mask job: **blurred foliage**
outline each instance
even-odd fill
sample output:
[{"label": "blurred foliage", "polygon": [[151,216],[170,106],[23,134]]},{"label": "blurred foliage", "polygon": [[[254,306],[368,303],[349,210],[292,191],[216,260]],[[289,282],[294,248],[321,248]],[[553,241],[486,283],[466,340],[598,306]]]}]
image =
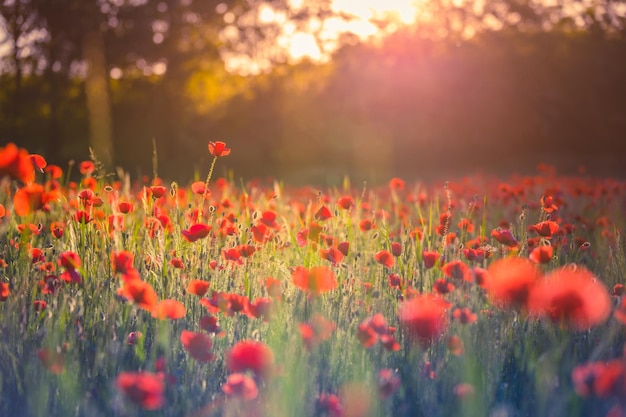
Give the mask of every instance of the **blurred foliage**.
[{"label": "blurred foliage", "polygon": [[[552,163],[564,169],[573,170],[585,163],[592,173],[626,176],[620,156],[626,154],[626,88],[626,39],[622,15],[610,14],[611,8],[583,9],[574,17],[559,13],[557,6],[539,7],[535,2],[489,1],[480,11],[473,2],[427,2],[430,15],[446,16],[436,24],[402,28],[378,43],[356,43],[350,36],[329,62],[321,64],[304,61],[292,65],[275,59],[271,71],[254,76],[243,76],[227,72],[221,57],[229,47],[219,34],[227,25],[223,16],[225,9],[243,17],[262,2],[150,0],[143,2],[100,2],[99,24],[103,34],[108,69],[120,72],[109,80],[115,162],[133,173],[152,173],[152,142],[156,140],[160,175],[181,181],[207,169],[209,158],[206,146],[209,140],[224,140],[236,151],[226,161],[237,177],[281,177],[293,182],[339,182],[346,173],[358,180],[387,180],[392,174],[409,178],[459,175],[468,171],[530,171],[540,162]],[[8,43],[39,27],[47,32],[16,54],[6,54],[0,82],[0,142],[16,141],[31,151],[45,154],[51,163],[65,165],[68,159],[88,159],[89,113],[86,108],[80,41],[85,31],[71,13],[61,14],[54,0],[3,1],[1,8]],[[240,24],[241,42],[236,49],[249,51],[271,42],[277,28],[252,27],[249,19]],[[329,15],[329,1],[322,1],[320,7],[289,15],[299,23],[316,14]],[[19,34],[9,23],[28,22]],[[69,11],[80,2],[62,1]],[[270,2],[276,7],[289,8],[289,2]],[[560,7],[581,5],[574,1],[562,3]],[[158,63],[166,64],[166,72],[158,71]],[[10,13],[33,17],[19,19]]]}]

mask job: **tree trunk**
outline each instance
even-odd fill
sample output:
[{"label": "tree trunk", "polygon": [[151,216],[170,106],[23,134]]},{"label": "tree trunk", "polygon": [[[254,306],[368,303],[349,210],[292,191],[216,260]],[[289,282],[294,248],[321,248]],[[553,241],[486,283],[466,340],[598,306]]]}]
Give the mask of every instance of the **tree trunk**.
[{"label": "tree trunk", "polygon": [[102,32],[96,28],[85,33],[82,46],[84,58],[88,64],[88,68],[85,83],[85,89],[90,130],[89,143],[98,161],[102,163],[108,172],[113,166],[113,154],[112,123],[108,85],[108,78],[106,64],[104,38]]}]

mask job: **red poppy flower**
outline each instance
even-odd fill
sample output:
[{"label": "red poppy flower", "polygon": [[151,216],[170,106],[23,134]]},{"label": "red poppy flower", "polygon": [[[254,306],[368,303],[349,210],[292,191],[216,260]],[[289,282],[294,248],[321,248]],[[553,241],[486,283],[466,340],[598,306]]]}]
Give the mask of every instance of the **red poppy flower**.
[{"label": "red poppy flower", "polygon": [[33,306],[36,312],[37,311],[42,311],[46,309],[47,307],[47,302],[43,300],[34,300],[33,302]]},{"label": "red poppy flower", "polygon": [[549,245],[541,245],[534,248],[529,255],[529,259],[534,262],[540,264],[548,263],[552,260],[554,252],[553,246]]},{"label": "red poppy flower", "polygon": [[392,268],[395,264],[395,260],[393,256],[390,252],[385,250],[381,250],[374,255],[374,259],[380,264],[388,268]]},{"label": "red poppy flower", "polygon": [[173,320],[179,319],[184,317],[186,313],[186,309],[182,303],[176,300],[170,299],[166,299],[157,303],[154,307],[152,311],[152,317],[162,320],[166,318]]},{"label": "red poppy flower", "polygon": [[405,330],[410,338],[416,340],[425,347],[442,336],[447,329],[448,325],[447,311],[450,306],[450,304],[441,298],[428,295],[419,295],[402,303],[399,308],[399,318],[400,324]]},{"label": "red poppy flower", "polygon": [[297,266],[292,274],[292,280],[295,285],[314,294],[318,294],[330,291],[337,287],[337,281],[334,273],[329,268],[321,266],[308,269],[302,266]]},{"label": "red poppy flower", "polygon": [[271,298],[263,297],[259,297],[252,301],[247,303],[245,309],[248,316],[252,318],[262,318],[266,323],[270,319],[273,313],[273,301]]},{"label": "red poppy flower", "polygon": [[95,168],[95,166],[94,162],[90,161],[81,161],[79,165],[79,172],[83,175],[90,175],[94,172]]},{"label": "red poppy flower", "polygon": [[201,317],[199,324],[201,329],[202,329],[210,333],[220,333],[221,329],[218,323],[218,318],[214,316],[208,315]]},{"label": "red poppy flower", "polygon": [[378,377],[377,382],[379,397],[384,400],[396,392],[400,387],[401,383],[400,379],[397,374],[393,370],[389,369],[383,369],[378,372]]},{"label": "red poppy flower", "polygon": [[46,192],[43,186],[36,183],[32,183],[18,189],[15,194],[13,200],[15,213],[19,216],[25,216],[34,211],[42,209],[48,202],[58,198],[58,193],[54,192]]},{"label": "red poppy flower", "polygon": [[45,173],[49,174],[51,179],[58,179],[62,177],[63,173],[62,168],[56,165],[48,165],[44,168]]},{"label": "red poppy flower", "polygon": [[504,229],[499,227],[491,231],[491,236],[497,241],[501,244],[506,246],[513,247],[518,245],[518,241],[515,238],[512,233],[509,229]]},{"label": "red poppy flower", "polygon": [[9,284],[4,282],[0,282],[0,302],[6,301],[10,294]]},{"label": "red poppy flower", "polygon": [[616,359],[606,362],[593,362],[577,366],[572,373],[572,379],[576,393],[583,397],[596,396],[600,398],[605,398],[613,396],[623,400],[626,390],[626,361],[623,359]]},{"label": "red poppy flower", "polygon": [[29,157],[34,168],[42,173],[44,172],[44,168],[48,165],[44,157],[38,154],[30,154]]},{"label": "red poppy flower", "polygon": [[54,374],[59,374],[63,373],[64,369],[64,351],[60,348],[56,349],[42,348],[37,351],[37,355],[40,361],[45,368],[50,372]]},{"label": "red poppy flower", "polygon": [[355,206],[354,201],[352,197],[348,196],[341,196],[337,201],[338,206],[343,209],[348,210],[353,207]]},{"label": "red poppy flower", "polygon": [[316,220],[320,221],[324,221],[332,217],[334,217],[333,216],[328,207],[324,205],[318,209],[314,216]]},{"label": "red poppy flower", "polygon": [[226,383],[222,387],[223,392],[230,396],[238,397],[247,400],[252,400],[258,396],[258,389],[256,383],[253,378],[241,373],[235,373],[228,376]]},{"label": "red poppy flower", "polygon": [[464,346],[462,341],[458,336],[454,335],[453,335],[446,339],[446,346],[447,348],[453,355],[458,356],[462,355],[464,351]]},{"label": "red poppy flower", "polygon": [[197,223],[190,226],[189,230],[182,230],[181,233],[186,241],[190,242],[194,242],[200,239],[204,238],[208,236],[212,228],[213,227],[202,223]]},{"label": "red poppy flower", "polygon": [[18,180],[25,184],[30,184],[34,182],[35,178],[35,174],[33,165],[28,153],[25,149],[19,148],[14,143],[10,143],[0,149],[0,178],[6,175],[13,179]]},{"label": "red poppy flower", "polygon": [[244,372],[249,370],[258,376],[267,376],[271,370],[274,362],[274,356],[272,351],[268,346],[261,342],[255,341],[245,340],[237,343],[231,348],[227,354],[227,367],[230,372]]},{"label": "red poppy flower", "polygon": [[453,311],[452,315],[455,320],[462,324],[471,324],[477,321],[477,315],[468,308],[458,308]]},{"label": "red poppy flower", "polygon": [[442,270],[446,276],[457,280],[462,281],[472,282],[472,275],[470,269],[466,264],[461,261],[451,261],[442,266]]},{"label": "red poppy flower", "polygon": [[111,256],[111,266],[114,272],[119,273],[125,273],[132,269],[133,269],[134,254],[128,251],[123,250],[118,252],[113,252]]},{"label": "red poppy flower", "polygon": [[5,209],[4,205],[0,204],[0,219],[4,218],[6,215],[6,207]]},{"label": "red poppy flower", "polygon": [[394,255],[392,256],[399,257],[402,253],[402,244],[399,242],[392,242],[391,245],[391,253]]},{"label": "red poppy flower", "polygon": [[133,280],[125,281],[123,287],[118,290],[118,294],[135,303],[141,308],[145,310],[151,311],[157,303],[157,296],[150,284],[139,279],[135,279]]},{"label": "red poppy flower", "polygon": [[455,286],[451,283],[450,283],[444,278],[443,278],[436,280],[433,284],[433,290],[438,294],[444,295],[454,290]]},{"label": "red poppy flower", "polygon": [[336,264],[342,261],[344,257],[344,254],[336,248],[335,247],[331,247],[329,248],[320,250],[320,257],[333,263],[334,264]]},{"label": "red poppy flower", "polygon": [[183,347],[193,358],[199,362],[207,362],[212,361],[215,357],[211,351],[212,343],[211,337],[206,334],[201,332],[195,332],[183,330],[180,337]]},{"label": "red poppy flower", "polygon": [[347,256],[349,252],[349,247],[350,243],[348,242],[340,242],[337,246],[337,250],[343,254],[345,256]]},{"label": "red poppy flower", "polygon": [[150,189],[152,194],[152,198],[154,199],[158,199],[162,197],[165,193],[167,191],[166,187],[158,185],[154,185],[156,186],[151,186]]},{"label": "red poppy flower", "polygon": [[225,143],[221,141],[210,141],[208,145],[208,149],[211,154],[212,155],[216,157],[226,156],[230,154],[231,150],[230,148],[227,148]]},{"label": "red poppy flower", "polygon": [[193,193],[199,195],[203,195],[206,191],[207,196],[211,192],[206,190],[206,183],[203,181],[197,181],[192,183],[190,188]]},{"label": "red poppy flower", "polygon": [[122,201],[118,203],[117,208],[121,214],[127,214],[133,211],[133,207],[134,208],[132,203],[126,201]]},{"label": "red poppy flower", "polygon": [[56,238],[59,239],[63,237],[65,224],[64,223],[55,221],[50,224],[50,230],[51,234]]},{"label": "red poppy flower", "polygon": [[319,315],[314,315],[310,322],[306,323],[301,323],[299,326],[301,336],[304,344],[307,349],[311,349],[320,343],[328,339],[336,328],[336,325],[332,322]]},{"label": "red poppy flower", "polygon": [[143,335],[142,333],[137,331],[134,331],[129,333],[126,339],[126,343],[131,346],[136,345]]},{"label": "red poppy flower", "polygon": [[165,389],[164,382],[161,376],[146,372],[139,372],[135,373],[123,372],[116,378],[116,386],[129,400],[141,407],[148,410],[160,409],[165,403],[164,393]]},{"label": "red poppy flower", "polygon": [[391,189],[402,190],[404,189],[405,185],[405,181],[399,178],[395,177],[390,180],[389,185]]},{"label": "red poppy flower", "polygon": [[80,258],[78,254],[72,251],[67,251],[60,254],[58,262],[60,266],[68,270],[72,270],[80,268],[82,263]]},{"label": "red poppy flower", "polygon": [[279,229],[280,227],[276,221],[277,215],[277,213],[271,210],[266,210],[261,214],[261,218],[259,220],[259,224],[263,224],[268,227],[270,227],[275,229]]},{"label": "red poppy flower", "polygon": [[370,220],[366,219],[364,220],[362,220],[359,225],[360,230],[364,232],[368,231],[376,227],[374,223]]},{"label": "red poppy flower", "polygon": [[87,211],[82,210],[78,210],[78,211],[74,213],[73,218],[74,221],[81,224],[87,224],[93,220],[93,219],[89,214]]},{"label": "red poppy flower", "polygon": [[522,307],[526,305],[530,292],[532,288],[540,277],[540,273],[535,264],[531,261],[527,259],[514,257],[510,257],[495,261],[489,266],[488,271],[490,277],[487,283],[486,288],[493,302],[501,306]]},{"label": "red poppy flower", "polygon": [[565,267],[551,272],[540,282],[534,286],[529,299],[529,309],[533,314],[549,317],[553,322],[558,322],[576,330],[585,330],[605,322],[608,318],[611,312],[612,303],[608,290],[593,273],[581,266],[575,267]]},{"label": "red poppy flower", "polygon": [[543,237],[549,238],[553,236],[559,229],[559,224],[553,221],[545,221],[529,226],[529,231],[533,231]]},{"label": "red poppy flower", "polygon": [[435,251],[423,251],[422,253],[422,257],[425,268],[429,269],[433,267],[439,258],[439,253]]},{"label": "red poppy flower", "polygon": [[196,295],[201,297],[205,295],[208,290],[211,284],[207,281],[197,280],[191,280],[188,285],[186,289],[188,293]]}]

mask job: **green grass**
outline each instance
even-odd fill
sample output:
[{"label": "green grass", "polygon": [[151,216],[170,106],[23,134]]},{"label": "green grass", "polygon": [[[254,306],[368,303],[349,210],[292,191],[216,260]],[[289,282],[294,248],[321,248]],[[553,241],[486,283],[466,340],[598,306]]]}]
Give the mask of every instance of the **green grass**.
[{"label": "green grass", "polygon": [[[571,262],[590,269],[608,289],[624,281],[626,270],[623,209],[626,198],[626,184],[609,180],[540,176],[493,179],[476,176],[451,184],[408,184],[402,189],[378,188],[352,189],[347,181],[342,190],[292,189],[282,184],[210,186],[212,194],[206,198],[204,222],[213,227],[210,235],[191,244],[180,233],[191,225],[189,214],[203,203],[202,196],[193,195],[188,187],[176,187],[187,196],[178,200],[168,193],[160,199],[142,198],[143,185],[121,181],[106,189],[101,179],[94,188],[105,204],[88,209],[95,220],[79,225],[71,218],[78,208],[77,190],[62,186],[60,199],[49,203],[49,211],[37,210],[21,218],[13,213],[13,195],[19,184],[5,176],[0,202],[8,210],[0,225],[0,256],[7,264],[0,272],[11,293],[0,305],[1,338],[0,345],[0,415],[33,417],[66,416],[174,416],[217,415],[317,416],[334,415],[316,404],[320,394],[337,394],[346,416],[603,416],[624,397],[579,397],[570,374],[578,365],[621,357],[625,336],[623,324],[612,317],[586,331],[572,331],[565,325],[528,315],[523,309],[495,306],[486,291],[473,283],[450,280],[457,288],[443,297],[452,305],[446,314],[450,322],[444,334],[429,344],[415,343],[398,320],[398,307],[413,293],[431,293],[434,280],[444,277],[439,265],[459,258],[469,265],[488,268],[492,261],[506,257],[528,257],[528,251],[507,251],[489,235],[503,220],[510,223],[515,236],[525,244],[524,236],[533,237],[526,227],[546,218],[538,201],[547,190],[560,198],[559,224],[576,224],[575,233],[558,236],[568,241],[556,247],[554,260],[540,267],[547,273]],[[281,281],[281,297],[273,297],[272,315],[266,320],[241,313],[216,312],[222,332],[212,336],[215,360],[204,364],[193,359],[183,347],[179,337],[183,330],[200,331],[200,318],[208,313],[197,296],[185,292],[189,279],[210,280],[210,291],[245,295],[250,301],[269,296],[264,281],[270,276]],[[233,344],[248,339],[261,341],[271,348],[275,360],[271,377],[257,378],[259,397],[250,401],[226,396],[221,389],[229,374],[225,359]],[[134,267],[161,299],[182,301],[187,313],[179,320],[159,320],[116,293],[124,283],[111,266],[111,254],[125,249],[134,255]],[[115,386],[120,372],[154,371],[158,358],[165,358],[171,379],[165,383],[164,406],[152,411],[143,410]],[[384,316],[400,346],[396,352],[385,349],[380,342],[367,349],[357,339],[359,324],[379,312]],[[293,284],[291,274],[296,266],[330,268],[336,277],[338,287],[317,296]],[[61,285],[54,294],[43,294],[38,283],[47,275],[60,275],[59,254],[75,251],[83,262],[79,270],[83,283]],[[319,314],[337,326],[328,339],[307,350],[298,327]],[[461,251],[466,241],[484,235],[494,250],[489,258],[479,263],[466,260]],[[278,225],[267,242],[255,242],[251,228],[266,210],[275,211]],[[134,211],[125,215],[125,231],[109,231],[107,219],[120,200],[133,201]],[[399,389],[383,400],[378,396],[378,371],[391,368],[400,379]],[[62,374],[53,374],[37,356],[40,349],[58,350],[65,344]],[[318,250],[345,241],[351,245],[347,256],[336,266],[321,258]],[[242,244],[253,244],[258,250],[239,264],[224,259],[221,251]],[[401,242],[403,251],[389,270],[374,260],[375,252],[389,250],[391,242]],[[435,231],[440,215],[450,210],[452,217],[447,229],[460,237],[448,246]],[[296,235],[314,222],[323,225],[323,236],[300,247]],[[474,324],[462,324],[451,319],[452,309],[466,306],[479,317]],[[170,225],[151,237],[145,222],[156,215],[167,215]],[[446,258],[430,270],[423,266],[421,252],[436,249]],[[450,335],[458,335],[465,349],[458,357],[445,346]],[[337,209],[336,202],[343,195],[351,195],[357,204],[350,210]],[[56,239],[48,229],[53,220],[65,223],[64,236]],[[386,276],[392,272],[402,276],[403,290],[389,287]],[[334,216],[322,222],[312,216],[323,203]],[[470,218],[475,226],[473,233],[462,232],[456,227],[461,218]],[[41,225],[39,234],[19,234],[17,224]],[[42,248],[45,260],[32,263],[28,248]],[[363,219],[374,219],[377,228],[364,232],[358,228]],[[220,233],[223,219],[232,219],[233,235]],[[523,191],[509,195],[498,187],[502,181]],[[126,343],[130,331],[143,334],[135,346]],[[33,300],[46,300],[46,310],[34,311]],[[461,384],[471,384],[469,395],[455,394]],[[592,245],[584,250],[573,243],[576,236]],[[412,239],[408,234],[420,226],[424,238]],[[170,259],[181,258],[184,268],[172,267]],[[420,204],[414,197],[425,191],[427,200]],[[605,225],[596,223],[602,215],[610,221]],[[519,219],[524,205],[529,205],[524,218]],[[577,195],[577,186],[589,192]],[[40,174],[40,184],[50,179]]]}]

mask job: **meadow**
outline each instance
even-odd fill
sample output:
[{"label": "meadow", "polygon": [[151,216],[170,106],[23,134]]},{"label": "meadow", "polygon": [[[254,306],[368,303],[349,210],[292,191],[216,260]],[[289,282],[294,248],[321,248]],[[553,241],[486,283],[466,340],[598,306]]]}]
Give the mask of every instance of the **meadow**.
[{"label": "meadow", "polygon": [[626,356],[625,240],[626,182],[606,178],[561,175],[548,165],[539,166],[535,175],[500,178],[477,174],[449,182],[420,183],[391,177],[385,185],[351,184],[348,178],[339,188],[291,187],[288,182],[215,178],[221,161],[232,153],[225,142],[212,142],[202,150],[213,155],[207,176],[187,185],[166,182],[155,173],[143,178],[104,172],[96,159],[61,168],[11,143],[0,149],[0,416],[34,417],[103,416],[332,416],[494,416],[626,416]]}]

